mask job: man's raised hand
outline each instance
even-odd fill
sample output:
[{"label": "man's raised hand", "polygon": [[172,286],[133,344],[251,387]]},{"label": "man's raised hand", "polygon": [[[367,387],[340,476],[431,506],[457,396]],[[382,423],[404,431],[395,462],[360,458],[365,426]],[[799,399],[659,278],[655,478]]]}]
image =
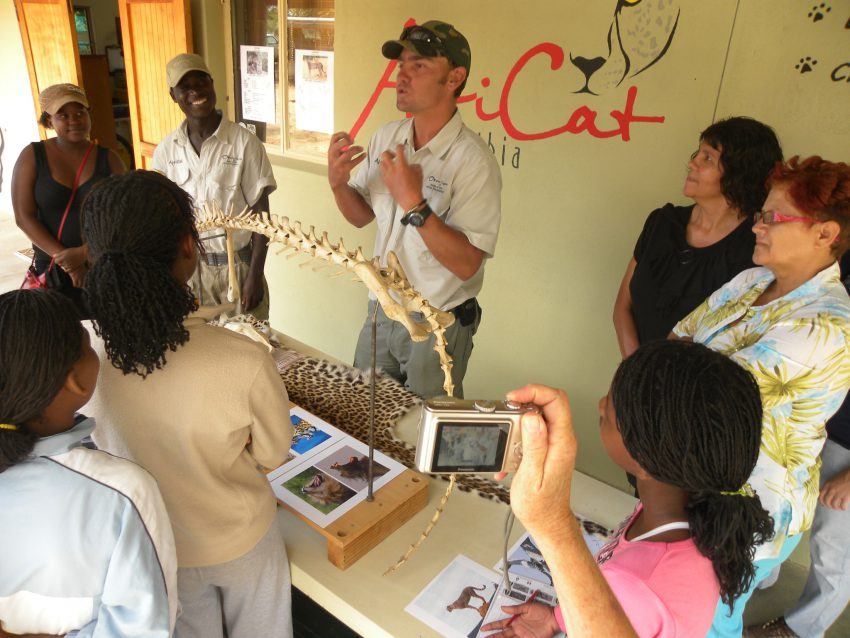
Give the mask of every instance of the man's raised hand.
[{"label": "man's raised hand", "polygon": [[328,178],[331,188],[335,189],[348,184],[351,172],[366,156],[363,147],[353,145],[353,139],[345,132],[337,132],[332,135],[328,149]]},{"label": "man's raised hand", "polygon": [[383,180],[393,198],[403,209],[408,210],[417,205],[423,198],[422,190],[423,178],[422,167],[417,164],[409,164],[406,159],[403,146],[399,144],[396,148],[396,152],[386,151],[381,155],[380,168]]}]

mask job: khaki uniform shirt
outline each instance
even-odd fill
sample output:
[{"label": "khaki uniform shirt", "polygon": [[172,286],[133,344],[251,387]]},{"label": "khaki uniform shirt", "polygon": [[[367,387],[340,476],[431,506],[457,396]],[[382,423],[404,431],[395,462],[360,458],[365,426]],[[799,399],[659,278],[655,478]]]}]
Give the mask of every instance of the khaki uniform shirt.
[{"label": "khaki uniform shirt", "polygon": [[440,263],[429,250],[417,229],[400,223],[405,211],[394,201],[382,179],[379,166],[381,153],[387,150],[395,152],[397,143],[404,145],[407,162],[421,166],[423,174],[423,195],[432,210],[449,226],[465,234],[471,243],[490,257],[494,255],[500,223],[501,176],[495,159],[482,139],[463,124],[458,111],[430,142],[415,152],[413,142],[413,119],[406,119],[385,124],[370,140],[367,155],[350,183],[364,198],[374,212],[378,224],[374,252],[384,264],[388,251],[395,252],[411,283],[434,306],[446,311],[477,295],[482,287],[486,257],[479,269],[470,279],[463,281]]},{"label": "khaki uniform shirt", "polygon": [[[276,183],[265,148],[258,138],[245,128],[230,121],[223,114],[219,127],[202,145],[198,156],[189,140],[186,120],[156,147],[153,158],[153,169],[168,177],[191,195],[197,208],[207,201],[216,201],[226,213],[231,205],[235,215],[246,207],[255,205],[266,187],[270,187],[270,192],[276,189]],[[215,230],[202,234],[202,238],[207,238],[205,244],[208,251],[219,253],[227,251],[223,231]],[[248,245],[251,237],[251,231],[234,231],[234,249],[238,250]]]}]

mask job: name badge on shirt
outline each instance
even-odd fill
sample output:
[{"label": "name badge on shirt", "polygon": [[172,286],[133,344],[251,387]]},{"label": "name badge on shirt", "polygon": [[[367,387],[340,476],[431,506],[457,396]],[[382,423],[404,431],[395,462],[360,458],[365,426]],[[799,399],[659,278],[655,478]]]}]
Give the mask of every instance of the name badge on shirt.
[{"label": "name badge on shirt", "polygon": [[432,175],[425,180],[424,187],[434,192],[443,194],[448,186],[448,182],[443,181]]}]

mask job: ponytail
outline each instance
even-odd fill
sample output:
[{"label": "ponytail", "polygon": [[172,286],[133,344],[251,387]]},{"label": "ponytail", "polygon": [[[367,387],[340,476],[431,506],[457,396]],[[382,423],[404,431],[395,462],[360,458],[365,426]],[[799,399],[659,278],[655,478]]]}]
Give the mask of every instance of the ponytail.
[{"label": "ponytail", "polygon": [[638,464],[658,481],[676,486],[689,493],[690,499],[686,509],[694,541],[700,553],[710,559],[719,582],[722,600],[731,606],[736,598],[749,589],[754,577],[753,559],[755,546],[773,538],[773,520],[746,483],[758,458],[761,437],[762,405],[758,386],[750,373],[730,359],[699,344],[670,340],[647,343],[621,363],[612,383],[611,394],[618,425],[626,448]]},{"label": "ponytail", "polygon": [[173,276],[171,269],[178,256],[181,242],[187,234],[198,240],[189,195],[162,175],[147,171],[136,171],[125,175],[113,176],[97,184],[83,203],[83,231],[93,263],[86,277],[85,289],[97,333],[103,338],[107,355],[113,365],[125,374],[136,373],[143,377],[165,365],[167,351],[174,351],[190,338],[183,321],[196,307],[194,297],[187,286]]},{"label": "ponytail", "polygon": [[753,560],[756,546],[773,538],[773,520],[763,507],[757,495],[723,494],[719,492],[706,491],[694,494],[686,506],[690,527],[697,550],[711,560],[720,585],[721,599],[731,608],[738,597],[751,588],[755,574]]}]

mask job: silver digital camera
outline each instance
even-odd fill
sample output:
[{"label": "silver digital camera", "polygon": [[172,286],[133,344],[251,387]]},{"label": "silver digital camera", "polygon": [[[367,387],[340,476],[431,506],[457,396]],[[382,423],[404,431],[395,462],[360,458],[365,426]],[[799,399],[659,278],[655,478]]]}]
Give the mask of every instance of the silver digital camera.
[{"label": "silver digital camera", "polygon": [[523,413],[537,410],[537,406],[509,401],[467,400],[450,397],[428,399],[423,406],[420,422],[415,461],[416,468],[421,472],[434,474],[512,472],[516,471],[522,456],[521,443],[520,420]]}]

